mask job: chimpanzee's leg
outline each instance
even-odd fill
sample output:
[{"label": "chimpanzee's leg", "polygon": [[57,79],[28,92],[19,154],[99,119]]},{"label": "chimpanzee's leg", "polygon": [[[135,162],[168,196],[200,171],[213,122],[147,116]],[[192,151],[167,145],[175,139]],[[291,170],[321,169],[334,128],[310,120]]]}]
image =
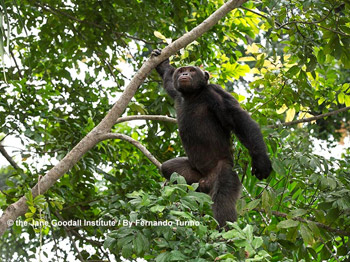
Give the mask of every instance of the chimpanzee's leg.
[{"label": "chimpanzee's leg", "polygon": [[171,159],[163,163],[161,167],[161,171],[164,177],[168,179],[170,178],[171,174],[175,172],[183,176],[188,184],[197,183],[201,179],[202,175],[195,169],[191,167],[187,157],[181,157],[177,158]]},{"label": "chimpanzee's leg", "polygon": [[232,163],[224,160],[218,162],[217,166],[213,169],[208,174],[205,178],[201,179],[199,183],[200,187],[199,187],[202,192],[208,192],[212,198],[213,202],[212,207],[215,219],[219,222],[220,227],[224,226],[227,221],[234,222],[237,218],[236,206],[236,202],[240,196],[241,187],[241,183],[239,179],[237,174],[232,170]]}]

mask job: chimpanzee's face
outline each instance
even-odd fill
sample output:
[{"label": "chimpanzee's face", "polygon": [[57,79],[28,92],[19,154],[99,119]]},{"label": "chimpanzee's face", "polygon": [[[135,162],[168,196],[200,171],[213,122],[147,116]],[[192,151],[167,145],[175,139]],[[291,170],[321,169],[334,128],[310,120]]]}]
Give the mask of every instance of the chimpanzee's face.
[{"label": "chimpanzee's face", "polygon": [[174,73],[173,78],[174,86],[179,92],[184,93],[192,93],[197,91],[203,87],[207,85],[207,83],[209,76],[207,72],[203,72],[200,68],[192,66],[186,66],[184,67],[178,68]]}]

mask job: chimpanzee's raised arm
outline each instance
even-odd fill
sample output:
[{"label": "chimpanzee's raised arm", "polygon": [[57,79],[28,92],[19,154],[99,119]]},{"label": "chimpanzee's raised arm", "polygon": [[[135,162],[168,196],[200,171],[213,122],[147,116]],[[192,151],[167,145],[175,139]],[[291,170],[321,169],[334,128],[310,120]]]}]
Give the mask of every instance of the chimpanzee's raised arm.
[{"label": "chimpanzee's raised arm", "polygon": [[[173,74],[176,68],[170,65],[169,60],[170,59],[167,59],[163,61],[156,67],[156,70],[163,80],[163,84],[164,88],[168,94],[171,98],[175,99],[180,96],[179,95],[178,91],[174,88],[173,79]],[[153,50],[151,55],[153,56],[157,56],[161,54],[161,50],[157,49]]]},{"label": "chimpanzee's raised arm", "polygon": [[260,180],[268,177],[272,170],[271,162],[267,154],[266,146],[259,126],[250,116],[246,111],[242,109],[237,100],[219,86],[215,85],[210,85],[216,94],[213,98],[215,105],[212,107],[224,128],[231,129],[244,146],[248,149],[252,159],[252,173]]}]

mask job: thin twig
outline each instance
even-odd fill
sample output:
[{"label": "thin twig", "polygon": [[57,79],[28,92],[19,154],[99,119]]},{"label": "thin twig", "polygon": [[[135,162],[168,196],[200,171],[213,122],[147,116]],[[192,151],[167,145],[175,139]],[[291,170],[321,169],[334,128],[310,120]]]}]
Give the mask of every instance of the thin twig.
[{"label": "thin twig", "polygon": [[[261,13],[251,9],[249,9],[245,7],[241,6],[240,8],[244,10],[248,11],[257,15],[266,19],[267,21],[269,18],[269,17]],[[274,21],[276,25],[280,27],[283,26],[279,23],[280,22]],[[289,28],[284,28],[287,29],[289,30]]]},{"label": "thin twig", "polygon": [[81,20],[67,13],[53,7],[52,7],[49,5],[48,4],[44,5],[37,2],[35,2],[35,6],[43,8],[46,12],[47,11],[56,15],[61,15],[66,17],[77,22],[86,24],[91,26],[91,25],[100,29],[104,29],[106,28],[102,26],[93,22],[86,20]]},{"label": "thin twig", "polygon": [[[81,20],[59,9],[53,7],[47,4],[45,5],[39,3],[35,3],[35,5],[42,8],[46,11],[51,13],[57,16],[62,16],[66,17],[71,20],[82,24],[85,24],[96,27],[96,28],[104,30],[108,29],[106,24],[102,25],[86,20]],[[149,41],[124,33],[114,31],[113,33],[117,36],[120,37],[124,37],[132,39],[137,41],[141,41],[145,43],[146,44],[154,45],[158,45],[162,43],[163,42],[155,42]]]},{"label": "thin twig", "polygon": [[259,109],[267,104],[271,101],[278,97],[279,97],[283,90],[286,85],[286,82],[284,82],[283,86],[281,88],[278,93],[271,98],[267,101],[261,105],[259,106],[251,113],[252,115],[256,113],[258,109]]},{"label": "thin twig", "polygon": [[[266,225],[267,227],[269,224],[264,215],[263,216],[263,212],[256,210],[260,215],[262,219]],[[243,192],[244,191],[246,193],[249,198],[253,201],[254,199],[248,191],[244,186],[242,183]]]},{"label": "thin twig", "polygon": [[283,24],[278,28],[276,29],[279,29],[283,28],[288,25],[292,24],[296,24],[300,23],[305,24],[313,24],[315,25],[322,22],[328,18],[332,12],[334,8],[333,6],[333,8],[329,10],[328,14],[319,20],[317,21],[310,22],[296,21],[286,22],[288,23]]},{"label": "thin twig", "polygon": [[341,262],[340,261],[337,257],[332,251],[331,249],[330,251],[330,249],[324,241],[322,237],[320,237],[320,241],[321,241],[328,251],[333,257],[337,262]]},{"label": "thin twig", "polygon": [[[71,233],[68,227],[63,225],[65,231],[71,241],[71,243],[78,254],[78,257],[80,261],[85,262],[85,259],[83,257],[76,244],[76,242],[73,238]],[[56,217],[61,221],[64,221],[64,218],[57,212],[55,212]]]}]

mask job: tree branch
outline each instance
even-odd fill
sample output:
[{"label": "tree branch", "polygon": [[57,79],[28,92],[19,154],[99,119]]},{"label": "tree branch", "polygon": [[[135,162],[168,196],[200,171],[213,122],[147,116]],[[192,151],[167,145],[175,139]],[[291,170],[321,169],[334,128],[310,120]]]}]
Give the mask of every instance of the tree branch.
[{"label": "tree branch", "polygon": [[42,4],[35,1],[34,4],[35,6],[40,7],[44,10],[53,14],[57,16],[60,14],[62,16],[64,16],[71,20],[81,23],[96,27],[100,29],[105,29],[104,27],[100,25],[90,21],[86,20],[81,20],[67,13],[53,7],[47,4]]},{"label": "tree branch", "polygon": [[[284,28],[288,25],[292,24],[296,24],[300,23],[305,24],[313,24],[317,26],[317,24],[322,22],[328,18],[334,9],[334,6],[333,8],[329,10],[328,14],[324,16],[324,17],[317,21],[308,22],[300,21],[296,21],[296,20],[285,23],[279,26],[281,27],[277,28],[278,29]],[[287,29],[289,30],[289,28],[285,28]]]},{"label": "tree branch", "polygon": [[12,49],[9,48],[10,53],[13,60],[18,71],[18,74],[21,79],[23,77],[20,69],[17,63],[16,59],[12,50]]},{"label": "tree branch", "polygon": [[[297,221],[304,223],[310,222],[314,222],[319,228],[323,228],[329,232],[337,233],[335,234],[346,236],[350,236],[350,232],[348,231],[333,228],[322,223],[304,219],[300,217],[291,218],[291,219]],[[279,217],[287,218],[287,214],[277,211],[272,211],[272,214]],[[266,213],[264,209],[256,208],[253,209],[258,212]]]},{"label": "tree branch", "polygon": [[[279,22],[275,21],[274,22],[278,27],[275,29],[279,30],[283,28],[284,29],[289,30],[292,29],[287,26],[293,24],[297,26],[298,24],[302,24],[313,25],[317,27],[319,27],[325,30],[333,32],[337,34],[349,37],[350,35],[345,33],[341,31],[335,30],[334,29],[325,27],[319,24],[328,18],[334,9],[335,8],[333,8],[329,10],[328,14],[324,16],[324,17],[317,21],[310,21],[312,22],[306,21],[296,21],[296,20],[284,23],[285,24],[280,24]],[[254,10],[249,9],[244,7],[241,7],[242,9],[253,13],[266,19],[269,19],[269,17],[261,13]]]},{"label": "tree branch", "polygon": [[137,120],[146,120],[163,121],[168,122],[176,124],[177,122],[178,121],[174,118],[168,117],[169,116],[155,115],[131,115],[133,116],[128,116],[119,118],[116,122],[116,124],[117,124],[128,121]]},{"label": "tree branch", "polygon": [[[119,117],[124,111],[140,86],[152,69],[161,62],[189,44],[209,30],[222,18],[229,12],[246,2],[248,0],[230,0],[223,5],[199,25],[163,49],[161,55],[148,59],[134,76],[116,103],[102,121],[77,144],[67,155],[40,180],[40,187],[42,195],[62,176],[72,168],[83,156],[87,152],[100,141],[102,135],[108,133]],[[26,198],[23,196],[16,202],[10,205],[4,212],[0,219],[0,235],[3,235],[8,226],[16,219],[27,211],[28,207],[26,203]],[[34,198],[38,195],[38,183],[32,189],[32,194]]]},{"label": "tree branch", "polygon": [[[44,5],[37,2],[33,4],[38,7],[41,7],[42,9],[55,15],[58,17],[62,17],[63,16],[73,21],[83,24],[85,24],[96,27],[96,28],[104,30],[107,29],[107,24],[100,25],[90,21],[86,20],[81,20],[68,13],[61,10],[53,7],[47,4]],[[117,32],[113,30],[115,34],[119,37],[125,37],[138,41],[144,42],[145,44],[156,45],[163,43],[164,42],[153,42],[149,41],[130,35],[126,33]]]},{"label": "tree branch", "polygon": [[[243,7],[239,7],[242,9],[255,14],[266,19],[267,21],[269,18],[269,17],[261,13],[254,10]],[[282,26],[278,21],[274,21],[275,24],[280,27]],[[285,28],[288,29],[289,31],[289,28]]]},{"label": "tree branch", "polygon": [[[349,106],[323,114],[308,118],[282,123],[274,125],[269,125],[266,127],[272,128],[276,128],[284,126],[289,126],[301,123],[311,122],[316,120],[330,116],[344,112],[348,110],[350,110],[350,106]],[[137,120],[148,120],[163,121],[177,124],[177,119],[166,116],[156,115],[134,115],[132,116],[128,116],[119,118],[116,122],[116,124],[128,121]]]},{"label": "tree branch", "polygon": [[11,165],[11,166],[17,170],[20,170],[21,169],[17,164],[11,157],[7,152],[5,149],[5,148],[1,143],[0,145],[0,152],[6,159]]},{"label": "tree branch", "polygon": [[323,118],[333,115],[350,110],[350,106],[348,107],[346,107],[336,110],[323,114],[308,118],[292,121],[279,124],[274,125],[270,125],[267,127],[273,128],[277,128],[283,126],[290,126],[296,124],[309,122],[317,120]]},{"label": "tree branch", "polygon": [[144,147],[141,143],[126,135],[117,133],[107,133],[105,134],[99,135],[99,141],[101,141],[109,139],[119,139],[124,140],[130,143],[139,149],[150,161],[160,169],[161,165],[161,163],[148,151],[146,147]]}]

